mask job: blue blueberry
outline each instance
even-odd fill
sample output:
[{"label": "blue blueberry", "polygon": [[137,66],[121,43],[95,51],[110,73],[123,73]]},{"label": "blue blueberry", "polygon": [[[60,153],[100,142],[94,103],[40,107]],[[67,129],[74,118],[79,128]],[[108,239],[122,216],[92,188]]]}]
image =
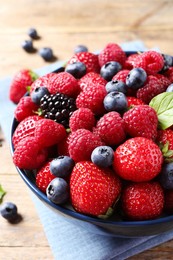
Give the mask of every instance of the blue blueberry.
[{"label": "blue blueberry", "polygon": [[136,90],[142,87],[144,84],[147,78],[147,75],[144,69],[140,68],[135,68],[131,70],[128,75],[126,79],[126,84],[128,87]]},{"label": "blue blueberry", "polygon": [[121,92],[125,94],[127,93],[127,87],[125,83],[119,80],[113,80],[111,81],[110,81],[107,83],[105,87],[106,87],[107,94],[108,93],[115,91]]},{"label": "blue blueberry", "polygon": [[56,158],[51,161],[50,165],[50,169],[51,173],[57,177],[63,177],[61,178],[65,177],[69,176],[69,175],[71,172],[73,168],[75,163],[74,162],[72,158],[68,156],[60,156]]},{"label": "blue blueberry", "polygon": [[108,111],[116,111],[120,113],[126,111],[128,106],[127,98],[126,97],[124,93],[116,91],[112,92],[111,92],[106,95],[103,102],[104,104],[105,109]]},{"label": "blue blueberry", "polygon": [[163,187],[163,188],[168,189],[173,189],[173,162],[165,164],[164,164],[161,171],[159,176],[160,178],[160,182]]},{"label": "blue blueberry", "polygon": [[167,87],[166,92],[173,92],[173,83],[171,84]]},{"label": "blue blueberry", "polygon": [[82,77],[86,74],[86,67],[84,63],[80,62],[75,62],[71,64],[68,64],[65,69],[65,71],[71,74],[76,78],[78,79]]},{"label": "blue blueberry", "polygon": [[17,210],[17,206],[14,203],[10,202],[7,202],[3,203],[0,207],[0,213],[2,217],[10,221],[11,221],[15,220],[18,216]]},{"label": "blue blueberry", "polygon": [[108,81],[112,80],[113,76],[116,74],[118,74],[116,73],[122,69],[122,68],[121,64],[115,61],[111,61],[109,62],[108,62],[101,67],[100,73],[103,78]]},{"label": "blue blueberry", "polygon": [[52,49],[48,47],[43,47],[45,48],[41,48],[39,51],[40,56],[46,61],[50,61],[54,59],[54,57]]},{"label": "blue blueberry", "polygon": [[40,103],[41,98],[45,95],[50,93],[49,92],[47,88],[45,87],[37,87],[31,94],[31,98],[34,103],[39,105]]},{"label": "blue blueberry", "polygon": [[112,165],[113,160],[114,156],[114,152],[112,148],[108,146],[98,146],[100,147],[96,147],[93,151],[91,155],[91,161],[95,164],[100,167],[108,167]]},{"label": "blue blueberry", "polygon": [[164,65],[161,71],[162,72],[167,71],[165,70],[169,69],[169,67],[173,66],[173,57],[169,55],[165,54],[162,54],[162,55],[164,59]]},{"label": "blue blueberry", "polygon": [[50,182],[46,190],[46,194],[48,199],[54,203],[57,204],[62,204],[67,202],[69,198],[69,186],[66,181],[62,178],[56,177]]},{"label": "blue blueberry", "polygon": [[22,47],[26,52],[31,53],[35,52],[36,50],[33,46],[33,44],[31,40],[26,40],[22,42]]},{"label": "blue blueberry", "polygon": [[39,37],[36,29],[34,28],[30,28],[28,31],[28,35],[33,39],[38,39],[41,37]]},{"label": "blue blueberry", "polygon": [[77,45],[74,50],[74,53],[84,52],[88,52],[88,48],[84,45]]}]

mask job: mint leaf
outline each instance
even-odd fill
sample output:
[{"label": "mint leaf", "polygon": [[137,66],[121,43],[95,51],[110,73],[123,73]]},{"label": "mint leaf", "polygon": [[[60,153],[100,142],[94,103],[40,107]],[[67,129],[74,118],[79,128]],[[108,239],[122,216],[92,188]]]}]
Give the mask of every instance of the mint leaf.
[{"label": "mint leaf", "polygon": [[172,125],[173,125],[173,92],[165,92],[156,96],[150,101],[149,106],[150,106],[156,111],[158,118],[159,123],[159,127],[163,130],[166,129]]},{"label": "mint leaf", "polygon": [[4,189],[3,189],[1,185],[0,186],[0,203],[2,203],[2,200],[4,196],[6,193]]}]

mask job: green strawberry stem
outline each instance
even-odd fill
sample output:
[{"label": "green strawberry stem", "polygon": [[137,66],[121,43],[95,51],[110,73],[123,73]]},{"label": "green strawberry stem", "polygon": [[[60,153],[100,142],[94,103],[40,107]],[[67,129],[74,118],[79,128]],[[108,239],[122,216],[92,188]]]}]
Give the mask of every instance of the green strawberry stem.
[{"label": "green strawberry stem", "polygon": [[39,75],[31,70],[30,71],[29,73],[33,81],[35,81],[39,76]]},{"label": "green strawberry stem", "polygon": [[105,219],[109,218],[112,214],[113,214],[114,210],[113,208],[109,207],[107,211],[104,215],[99,215],[98,218]]}]

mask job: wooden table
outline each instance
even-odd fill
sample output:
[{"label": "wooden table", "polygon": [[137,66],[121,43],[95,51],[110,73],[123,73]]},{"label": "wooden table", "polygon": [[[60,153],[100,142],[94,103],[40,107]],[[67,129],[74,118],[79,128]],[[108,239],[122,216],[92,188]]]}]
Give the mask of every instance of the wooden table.
[{"label": "wooden table", "polygon": [[[33,54],[27,54],[21,47],[22,41],[28,39],[27,32],[30,27],[35,27],[42,39],[34,41],[34,46],[38,49],[42,47],[52,47],[56,56],[61,60],[69,58],[72,55],[74,47],[78,44],[86,44],[91,52],[100,49],[108,42],[115,42],[120,43],[133,40],[142,39],[148,48],[158,46],[164,53],[173,54],[173,4],[172,0],[163,1],[159,0],[151,0],[140,1],[136,0],[124,1],[111,0],[107,1],[99,0],[84,0],[80,1],[76,0],[63,1],[45,0],[39,0],[35,1],[29,0],[8,0],[4,1],[0,0],[0,77],[4,77],[8,75],[12,75],[22,68],[31,68],[33,69],[47,65],[37,53]],[[7,191],[7,194],[4,199],[15,202],[18,205],[19,211],[23,216],[23,221],[17,225],[11,225],[0,217],[0,259],[5,260],[18,259],[16,260],[42,259],[54,259],[44,233],[43,229],[26,186],[18,175],[12,161],[8,144],[5,141],[0,149],[0,182]],[[173,249],[173,240],[131,258],[132,259],[145,259],[149,257],[151,259],[172,259]]]}]

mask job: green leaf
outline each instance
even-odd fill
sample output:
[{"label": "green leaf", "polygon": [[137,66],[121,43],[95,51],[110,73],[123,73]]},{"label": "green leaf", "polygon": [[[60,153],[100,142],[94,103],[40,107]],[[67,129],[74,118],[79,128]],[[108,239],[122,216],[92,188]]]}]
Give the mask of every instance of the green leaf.
[{"label": "green leaf", "polygon": [[156,111],[158,118],[159,123],[159,127],[163,130],[169,128],[172,124],[173,126],[173,92],[165,92],[156,96],[150,101],[149,105]]},{"label": "green leaf", "polygon": [[1,185],[0,186],[0,203],[2,203],[2,200],[4,196],[6,193],[4,189],[3,189]]}]

